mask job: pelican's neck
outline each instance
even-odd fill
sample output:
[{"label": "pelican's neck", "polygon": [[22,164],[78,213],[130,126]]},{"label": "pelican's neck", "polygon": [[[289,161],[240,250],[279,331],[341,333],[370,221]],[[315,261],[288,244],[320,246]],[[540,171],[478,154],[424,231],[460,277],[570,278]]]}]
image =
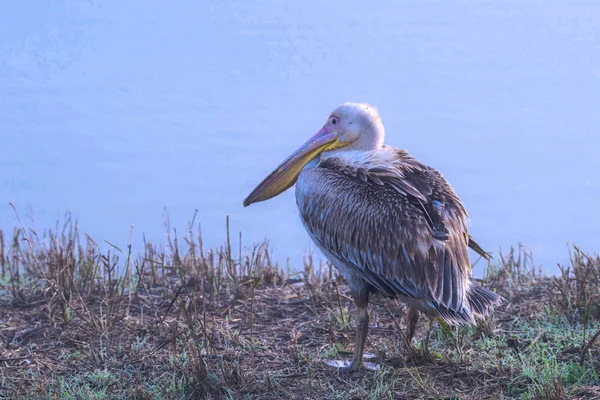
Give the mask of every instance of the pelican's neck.
[{"label": "pelican's neck", "polygon": [[317,166],[319,162],[323,162],[327,159],[331,158],[336,160],[335,164],[342,165],[354,168],[362,167],[368,169],[376,167],[386,169],[394,169],[399,164],[416,161],[403,150],[399,150],[390,146],[384,145],[381,148],[367,151],[359,151],[333,152],[323,153],[313,161],[318,158],[318,162],[312,165]]},{"label": "pelican's neck", "polygon": [[379,123],[360,133],[360,134],[356,140],[348,145],[329,151],[322,152],[319,158],[322,159],[328,157],[335,156],[349,152],[369,152],[381,150],[384,145],[383,143],[385,134],[383,124]]}]

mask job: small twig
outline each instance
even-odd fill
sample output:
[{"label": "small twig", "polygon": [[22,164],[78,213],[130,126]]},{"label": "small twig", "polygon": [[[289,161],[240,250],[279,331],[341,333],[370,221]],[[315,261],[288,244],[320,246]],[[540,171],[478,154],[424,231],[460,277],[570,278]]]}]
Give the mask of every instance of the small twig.
[{"label": "small twig", "polygon": [[5,358],[0,358],[0,362],[20,361],[25,360],[31,358],[30,356],[23,356],[25,357],[21,357]]},{"label": "small twig", "polygon": [[345,318],[344,318],[342,306],[340,297],[340,293],[338,285],[336,281],[332,281],[332,285],[335,287],[337,295],[337,300],[341,319],[344,331],[345,332],[347,332],[347,328]]},{"label": "small twig", "polygon": [[258,285],[260,281],[260,278],[253,278],[253,281],[251,289],[251,294],[250,315],[250,342],[253,346],[254,340],[253,336],[254,332],[254,312],[255,294],[255,290]]},{"label": "small twig", "polygon": [[179,289],[178,289],[170,303],[158,326],[161,326],[169,312],[179,295],[183,288],[183,285],[180,285]]},{"label": "small twig", "polygon": [[[128,303],[126,311],[126,318],[129,318],[130,314],[130,310],[132,302],[132,289],[133,285],[132,283],[131,262],[132,248],[132,244],[134,229],[134,225],[132,222],[130,233],[130,239],[128,245],[128,249],[126,263],[126,279],[128,282],[129,287],[128,294]],[[123,291],[125,286],[123,285]]]},{"label": "small twig", "polygon": [[580,360],[580,365],[583,366],[585,359],[585,355],[587,352],[598,338],[600,335],[600,328],[591,338],[585,346],[581,349]]},{"label": "small twig", "polygon": [[286,285],[295,292],[298,297],[302,297],[302,295],[299,290],[298,290],[292,286],[293,285],[289,283],[288,280],[284,280],[283,284],[284,288]]},{"label": "small twig", "polygon": [[523,352],[527,352],[531,350],[532,346],[537,343],[542,336],[545,332],[545,329],[542,329],[535,337],[532,341],[523,351]]},{"label": "small twig", "polygon": [[384,303],[380,303],[371,301],[371,303],[381,306],[387,313],[392,319],[396,327],[399,331],[405,343],[410,347],[410,343],[402,328],[400,326],[393,314],[392,314]]},{"label": "small twig", "polygon": [[135,268],[139,278],[139,282],[146,293],[147,293],[151,303],[154,310],[155,315],[158,319],[159,315],[159,311],[155,301],[146,284],[142,276],[146,260],[142,260],[142,264],[140,267],[137,261],[133,261],[135,262],[133,264]]}]

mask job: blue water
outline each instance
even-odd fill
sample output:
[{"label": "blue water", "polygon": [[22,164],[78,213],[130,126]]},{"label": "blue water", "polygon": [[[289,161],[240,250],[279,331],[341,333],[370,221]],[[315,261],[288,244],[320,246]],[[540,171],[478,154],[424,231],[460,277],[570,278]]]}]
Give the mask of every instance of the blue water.
[{"label": "blue water", "polygon": [[173,224],[182,230],[197,208],[207,246],[223,243],[226,213],[231,215],[233,232],[243,231],[246,244],[269,238],[280,262],[289,256],[297,266],[310,242],[298,220],[292,190],[270,201],[243,209],[242,200],[267,173],[318,129],[333,108],[344,101],[366,101],[378,106],[387,130],[387,143],[407,149],[421,160],[441,170],[465,202],[472,219],[471,233],[486,247],[493,250],[521,242],[532,250],[536,261],[549,270],[567,259],[567,242],[576,243],[589,251],[600,251],[599,177],[600,121],[600,1],[445,1],[332,2],[152,1],[102,2],[72,0],[39,2],[22,0],[3,3],[0,19],[0,228],[9,229],[18,224],[8,202],[13,200],[24,217],[33,212],[36,228],[50,228],[68,209],[79,219],[81,229],[96,238],[126,246],[131,223],[135,223],[134,245],[139,249],[142,233],[156,243],[165,243],[162,213],[166,206]]}]

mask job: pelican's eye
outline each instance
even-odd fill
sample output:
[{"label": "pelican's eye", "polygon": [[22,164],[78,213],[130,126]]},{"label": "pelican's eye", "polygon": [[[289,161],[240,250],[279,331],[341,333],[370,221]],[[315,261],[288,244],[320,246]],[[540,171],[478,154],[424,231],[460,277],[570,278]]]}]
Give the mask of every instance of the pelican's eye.
[{"label": "pelican's eye", "polygon": [[338,124],[337,123],[337,119],[336,118],[332,118],[331,123],[334,125]]}]

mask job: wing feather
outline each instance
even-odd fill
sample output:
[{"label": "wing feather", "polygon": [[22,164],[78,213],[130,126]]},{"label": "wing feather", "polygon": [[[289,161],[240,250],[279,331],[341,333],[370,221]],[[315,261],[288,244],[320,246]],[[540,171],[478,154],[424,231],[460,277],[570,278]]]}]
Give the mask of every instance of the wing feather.
[{"label": "wing feather", "polygon": [[[418,162],[404,151],[387,148],[380,154],[374,154],[371,158],[351,155],[327,157],[315,167],[303,169],[299,177],[296,192],[297,201],[303,222],[318,246],[349,266],[366,282],[374,288],[390,295],[399,295],[421,300],[439,309],[440,314],[463,313],[470,268],[467,247],[469,241],[466,232],[467,214],[459,198],[439,172]],[[436,219],[448,233],[442,240],[436,234]]]}]

